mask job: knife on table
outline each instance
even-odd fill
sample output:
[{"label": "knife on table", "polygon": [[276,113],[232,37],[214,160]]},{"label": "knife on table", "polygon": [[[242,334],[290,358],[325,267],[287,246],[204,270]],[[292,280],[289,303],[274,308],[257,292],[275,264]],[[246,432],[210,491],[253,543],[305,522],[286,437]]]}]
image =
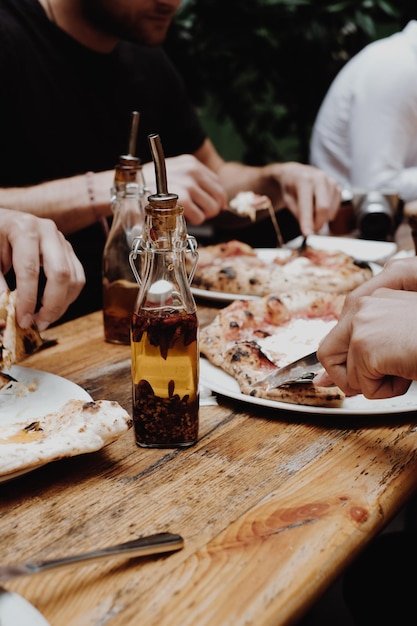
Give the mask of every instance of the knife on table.
[{"label": "knife on table", "polygon": [[323,368],[317,357],[316,351],[315,351],[287,365],[272,372],[262,379],[253,384],[256,386],[262,386],[267,390],[279,387],[289,383],[307,383],[311,382],[317,372]]},{"label": "knife on table", "polygon": [[179,535],[170,533],[157,533],[157,534],[146,536],[124,543],[76,555],[49,560],[36,562],[31,562],[24,564],[0,566],[0,582],[13,578],[34,574],[49,570],[53,568],[89,561],[112,556],[126,554],[129,558],[171,552],[179,550],[183,548],[184,544],[183,538]]}]

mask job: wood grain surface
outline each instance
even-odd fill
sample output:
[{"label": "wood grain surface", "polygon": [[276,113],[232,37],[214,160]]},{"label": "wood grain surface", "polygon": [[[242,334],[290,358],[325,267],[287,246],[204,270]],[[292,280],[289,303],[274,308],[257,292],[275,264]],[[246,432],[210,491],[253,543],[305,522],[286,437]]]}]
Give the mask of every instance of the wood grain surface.
[{"label": "wood grain surface", "polygon": [[[295,623],[375,534],[385,526],[417,488],[417,413],[395,416],[328,416],[280,411],[220,398],[217,406],[201,406],[199,442],[190,449],[147,450],[136,447],[132,430],[99,452],[51,463],[12,481],[0,484],[1,564],[42,560],[94,549],[160,531],[170,531],[184,536],[185,548],[174,554],[132,559],[123,556],[8,581],[3,587],[18,592],[37,607],[52,626],[276,626]],[[104,343],[101,312],[46,331],[43,337],[56,338],[59,343],[30,357],[21,365],[52,372],[83,386],[95,399],[116,400],[131,413],[130,347]],[[207,323],[216,313],[215,307],[199,307],[200,323]]]}]

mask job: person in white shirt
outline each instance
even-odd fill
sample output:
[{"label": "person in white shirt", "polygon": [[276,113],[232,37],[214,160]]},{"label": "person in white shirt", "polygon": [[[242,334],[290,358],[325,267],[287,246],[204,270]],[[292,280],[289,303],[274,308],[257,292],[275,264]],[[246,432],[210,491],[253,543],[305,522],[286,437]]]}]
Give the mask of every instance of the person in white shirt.
[{"label": "person in white shirt", "polygon": [[320,107],[312,132],[310,150],[310,163],[323,170],[337,181],[343,188],[370,191],[394,191],[405,203],[417,199],[417,21],[411,19],[402,31],[369,44],[346,64],[333,81]]}]

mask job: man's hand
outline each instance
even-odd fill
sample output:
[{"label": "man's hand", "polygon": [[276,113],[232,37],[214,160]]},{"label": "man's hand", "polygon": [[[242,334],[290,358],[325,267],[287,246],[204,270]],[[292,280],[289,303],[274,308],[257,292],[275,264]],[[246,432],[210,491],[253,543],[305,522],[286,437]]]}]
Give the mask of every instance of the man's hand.
[{"label": "man's hand", "polygon": [[[224,189],[217,174],[192,155],[188,154],[165,159],[169,192],[178,194],[178,201],[184,208],[184,215],[188,223],[192,225],[198,225],[209,219],[214,217],[223,209],[227,207],[227,197]],[[144,166],[144,174],[146,182],[152,193],[156,193],[155,183],[150,184],[155,178],[152,164],[148,163]]]},{"label": "man's hand", "polygon": [[417,308],[417,292],[404,291],[394,289],[378,288],[369,295],[354,295],[346,304],[339,322],[322,341],[317,352],[319,359],[327,372],[316,375],[314,383],[318,385],[326,385],[333,381],[349,396],[361,393],[368,398],[386,398],[404,394],[408,389],[412,380],[417,380],[417,330],[415,326],[415,312]]},{"label": "man's hand", "polygon": [[[302,234],[306,236],[318,231],[328,222],[334,220],[341,203],[341,190],[338,184],[322,171],[312,166],[291,162],[279,164],[270,164],[264,168],[271,180],[276,183],[279,208],[288,208],[298,220]],[[277,209],[277,199],[272,197],[275,206]]]},{"label": "man's hand", "polygon": [[[41,332],[60,317],[79,294],[85,283],[84,271],[70,244],[58,229],[52,220],[36,217],[27,213],[6,209],[0,209],[0,288],[7,289],[7,284],[4,277],[13,265],[16,277],[17,300],[16,311],[17,321],[22,328],[28,328],[33,321]],[[42,265],[46,279],[46,284],[39,311],[35,313],[38,291],[39,274]]]}]

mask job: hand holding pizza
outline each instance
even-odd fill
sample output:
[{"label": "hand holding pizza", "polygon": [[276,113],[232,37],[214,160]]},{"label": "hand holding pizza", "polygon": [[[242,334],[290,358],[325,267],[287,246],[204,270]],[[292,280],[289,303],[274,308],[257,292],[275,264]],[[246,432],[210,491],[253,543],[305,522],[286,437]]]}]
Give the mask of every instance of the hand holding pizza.
[{"label": "hand holding pizza", "polygon": [[[378,288],[369,295],[359,295],[358,292],[366,291],[364,284],[349,296],[339,321],[320,344],[317,356],[327,371],[317,375],[313,382],[320,386],[334,382],[349,396],[361,393],[366,397],[372,399],[393,397],[406,393],[412,380],[417,380],[417,335],[413,332],[417,302],[417,292],[397,289]],[[392,269],[388,274],[389,280],[393,278]],[[369,283],[375,282],[374,278]]]},{"label": "hand holding pizza", "polygon": [[[52,220],[40,218],[23,212],[0,208],[0,289],[4,291],[7,287],[5,275],[13,265],[16,277],[16,288],[18,295],[16,310],[17,321],[22,328],[29,328],[34,321],[39,331],[44,330],[62,315],[79,294],[85,283],[84,271],[70,244],[58,229]],[[39,275],[42,266],[46,277],[46,284],[40,309],[35,313],[37,300]]]}]

